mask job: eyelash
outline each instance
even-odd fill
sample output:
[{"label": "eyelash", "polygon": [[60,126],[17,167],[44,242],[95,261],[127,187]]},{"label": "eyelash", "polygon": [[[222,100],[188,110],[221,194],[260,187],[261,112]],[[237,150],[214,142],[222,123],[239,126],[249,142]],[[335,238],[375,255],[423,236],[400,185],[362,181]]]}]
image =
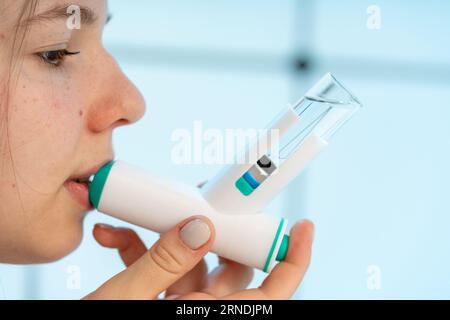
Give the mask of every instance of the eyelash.
[{"label": "eyelash", "polygon": [[46,51],[37,53],[35,54],[45,63],[51,66],[52,67],[60,67],[61,65],[64,61],[67,56],[70,56],[79,54],[81,52],[71,52],[65,49],[63,50]]}]

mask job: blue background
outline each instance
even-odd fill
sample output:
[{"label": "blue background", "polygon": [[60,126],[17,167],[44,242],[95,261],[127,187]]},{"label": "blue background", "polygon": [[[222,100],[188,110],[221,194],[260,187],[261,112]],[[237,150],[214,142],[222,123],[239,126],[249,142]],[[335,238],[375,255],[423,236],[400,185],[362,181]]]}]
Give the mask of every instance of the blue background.
[{"label": "blue background", "polygon": [[[269,211],[292,220],[310,218],[316,225],[313,260],[304,282],[294,298],[301,299],[450,298],[450,205],[448,200],[450,175],[450,3],[442,1],[402,1],[260,0],[132,1],[110,0],[110,9],[114,17],[105,32],[104,43],[145,96],[148,106],[146,117],[136,125],[118,130],[115,136],[115,146],[118,158],[129,161],[164,175],[193,185],[214,175],[219,166],[176,166],[170,162],[171,132],[178,128],[191,129],[194,120],[202,120],[205,128],[260,128],[286,104],[295,101],[324,73],[331,72],[355,93],[364,104],[364,109],[337,135],[328,149],[270,206]],[[0,298],[61,299],[80,298],[123,269],[117,254],[96,244],[90,233],[95,222],[122,223],[93,212],[86,220],[86,233],[82,244],[76,252],[56,263],[36,266],[18,266],[0,265]],[[369,14],[365,11],[373,3],[381,8],[381,30],[369,30],[366,25]],[[71,288],[67,285],[74,267],[80,270],[80,288]],[[138,230],[149,246],[158,237],[150,232]],[[367,284],[373,279],[373,267],[380,285],[374,288]],[[265,274],[257,272],[253,286],[257,286]],[[211,267],[215,264],[215,257],[209,254],[208,261]],[[301,61],[305,62],[308,68],[295,68]]]}]

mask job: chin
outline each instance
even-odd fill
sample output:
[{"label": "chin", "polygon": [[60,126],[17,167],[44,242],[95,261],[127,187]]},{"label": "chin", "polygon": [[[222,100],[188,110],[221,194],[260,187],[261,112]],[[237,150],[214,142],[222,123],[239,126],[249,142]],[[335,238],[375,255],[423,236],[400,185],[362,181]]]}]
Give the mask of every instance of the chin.
[{"label": "chin", "polygon": [[82,238],[82,233],[81,233],[75,237],[71,238],[65,237],[65,239],[60,238],[55,240],[60,241],[53,246],[49,246],[43,249],[46,249],[40,251],[36,257],[37,259],[36,263],[47,263],[56,261],[61,259],[68,255],[78,248],[81,242]]},{"label": "chin", "polygon": [[32,241],[27,244],[28,249],[25,249],[26,253],[19,256],[25,257],[25,261],[16,261],[19,263],[31,264],[38,263],[47,263],[56,261],[68,255],[76,249],[77,249],[81,242],[83,237],[83,227],[82,222],[75,224],[73,223],[57,230],[54,228],[45,232],[38,232],[29,239],[39,239],[36,241]]},{"label": "chin", "polygon": [[78,248],[82,240],[83,236],[83,228],[81,224],[78,226],[73,228],[73,230],[64,230],[66,231],[59,234],[55,233],[51,236],[53,242],[43,246],[39,253],[36,257],[39,259],[38,263],[54,262],[68,255]]},{"label": "chin", "polygon": [[[63,258],[75,250],[80,245],[82,238],[82,228],[78,231],[59,235],[54,233],[44,239],[39,235],[29,235],[28,240],[24,243],[14,243],[15,248],[11,247],[6,251],[2,252],[1,261],[3,263],[16,264],[34,264],[54,262]],[[34,241],[31,239],[39,239],[38,241]]]}]

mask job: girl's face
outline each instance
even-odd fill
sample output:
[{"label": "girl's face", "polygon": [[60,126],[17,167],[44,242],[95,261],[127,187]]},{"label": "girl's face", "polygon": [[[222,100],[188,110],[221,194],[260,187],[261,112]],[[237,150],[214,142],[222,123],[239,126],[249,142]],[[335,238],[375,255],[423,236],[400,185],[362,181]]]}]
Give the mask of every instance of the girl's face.
[{"label": "girl's face", "polygon": [[[114,60],[102,46],[102,32],[108,16],[106,0],[73,0],[81,9],[80,29],[74,29],[76,18],[68,20],[66,8],[69,4],[63,0],[40,0],[32,17],[24,16],[20,22],[21,10],[28,0],[0,0],[0,261],[11,263],[24,263],[52,261],[65,255],[77,247],[82,237],[83,218],[89,210],[86,186],[82,183],[76,183],[76,179],[87,177],[93,173],[103,164],[114,158],[112,143],[112,131],[119,126],[133,123],[143,116],[145,108],[142,96],[121,71]],[[18,23],[29,28],[20,53],[13,49],[12,45],[17,36],[14,31]],[[11,82],[8,87],[11,54],[15,62]],[[80,54],[64,55],[69,52]]]}]

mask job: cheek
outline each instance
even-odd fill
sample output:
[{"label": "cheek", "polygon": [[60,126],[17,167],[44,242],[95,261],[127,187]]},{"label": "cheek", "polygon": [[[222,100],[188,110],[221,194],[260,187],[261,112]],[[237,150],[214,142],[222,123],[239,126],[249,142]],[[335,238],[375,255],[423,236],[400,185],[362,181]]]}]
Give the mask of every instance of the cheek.
[{"label": "cheek", "polygon": [[44,193],[51,193],[57,190],[70,173],[69,168],[77,150],[78,142],[80,138],[83,126],[83,119],[80,115],[80,107],[76,92],[72,88],[68,81],[57,82],[53,81],[39,83],[27,81],[27,79],[20,79],[11,100],[9,115],[10,144],[14,157],[14,163],[15,169],[27,185],[36,191]]}]

